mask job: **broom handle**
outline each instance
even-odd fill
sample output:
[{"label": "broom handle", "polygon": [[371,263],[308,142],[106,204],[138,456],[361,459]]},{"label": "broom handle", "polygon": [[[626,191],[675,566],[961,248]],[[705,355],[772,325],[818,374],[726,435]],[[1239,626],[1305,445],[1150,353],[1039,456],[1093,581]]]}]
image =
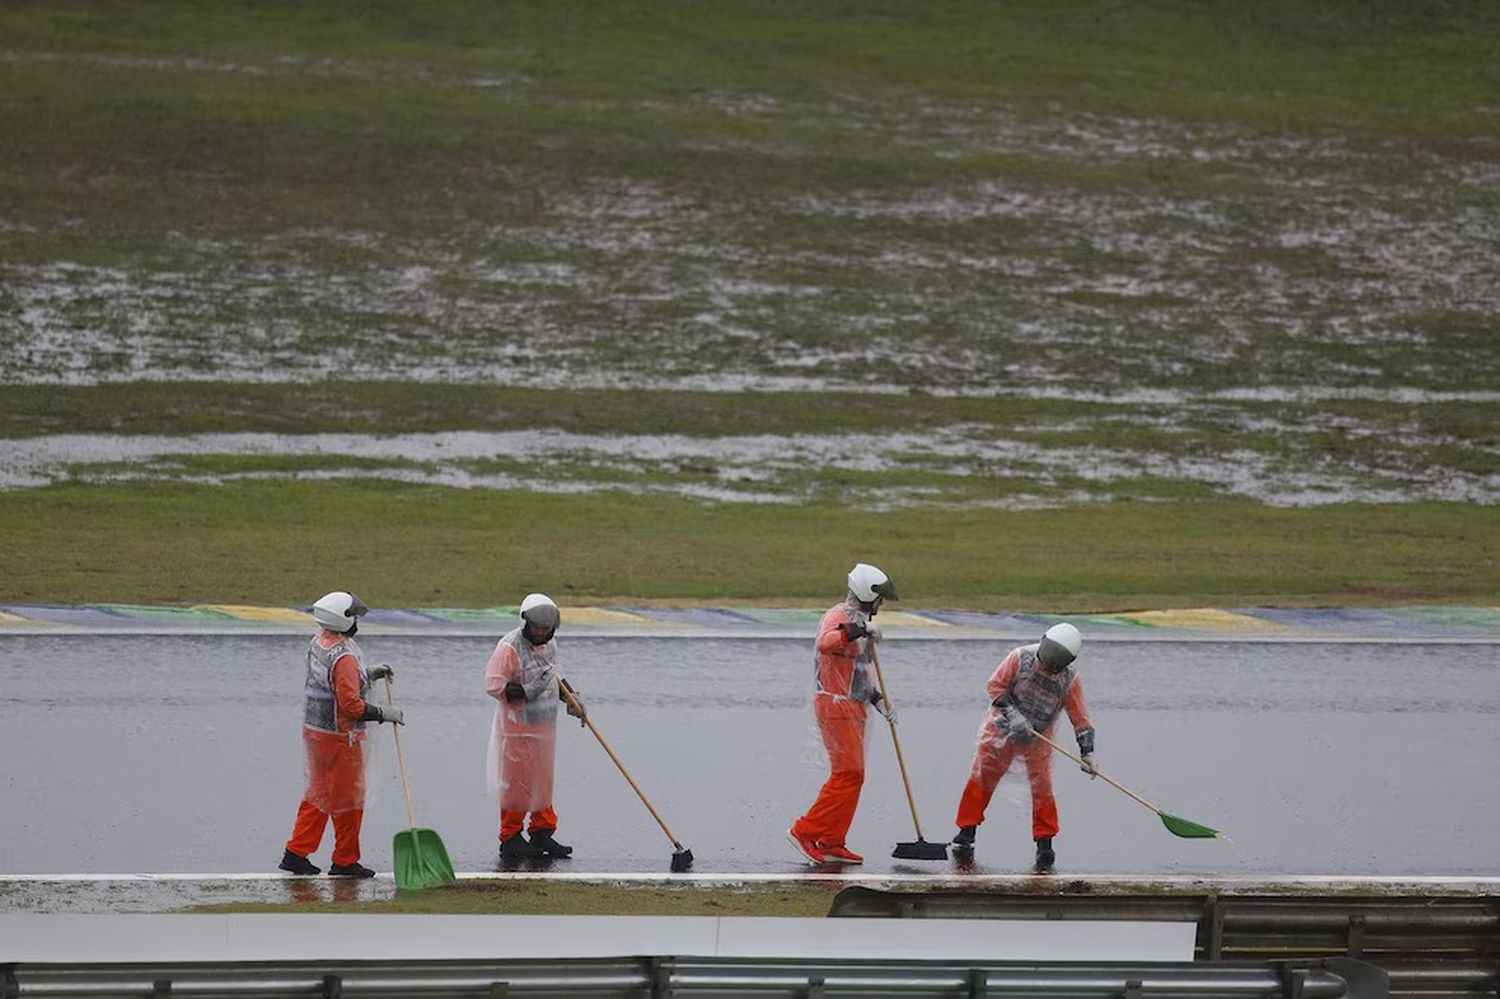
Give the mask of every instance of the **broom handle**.
[{"label": "broom handle", "polygon": [[[896,724],[887,718],[896,754],[918,841],[924,840],[898,734]],[[874,639],[870,643],[870,651],[882,699],[887,705],[889,710],[892,706],[886,688]]]},{"label": "broom handle", "polygon": [[[1117,782],[1101,771],[1094,769],[1095,774],[1117,789],[1124,793],[1139,803],[1160,815],[1163,811],[1153,804]],[[1033,729],[1033,734],[1047,744],[1081,766],[1085,766],[1084,761],[1059,745],[1037,730]]]},{"label": "broom handle", "polygon": [[680,843],[662,818],[653,807],[645,794],[613,751],[589,718],[575,697],[571,687],[565,679],[560,679],[560,690],[563,697],[582,717],[583,722],[588,728],[627,781],[675,847],[681,849]]},{"label": "broom handle", "polygon": [[[410,828],[416,829],[416,825],[411,795],[404,758],[404,753],[399,732],[401,725],[393,724],[392,729],[395,736],[398,758]],[[391,678],[388,674],[385,679],[388,703],[393,705],[392,683]]]}]

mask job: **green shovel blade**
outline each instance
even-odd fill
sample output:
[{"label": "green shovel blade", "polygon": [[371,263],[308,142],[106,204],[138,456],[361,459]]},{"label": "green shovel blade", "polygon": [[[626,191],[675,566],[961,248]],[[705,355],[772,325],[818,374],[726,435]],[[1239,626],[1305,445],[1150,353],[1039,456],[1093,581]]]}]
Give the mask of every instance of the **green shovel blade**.
[{"label": "green shovel blade", "polygon": [[402,890],[432,888],[456,884],[456,877],[445,847],[437,833],[428,828],[412,828],[395,833],[393,840],[393,856],[396,887]]},{"label": "green shovel blade", "polygon": [[1163,811],[1158,812],[1165,827],[1176,836],[1184,838],[1216,838],[1220,835],[1218,831],[1211,828]]}]

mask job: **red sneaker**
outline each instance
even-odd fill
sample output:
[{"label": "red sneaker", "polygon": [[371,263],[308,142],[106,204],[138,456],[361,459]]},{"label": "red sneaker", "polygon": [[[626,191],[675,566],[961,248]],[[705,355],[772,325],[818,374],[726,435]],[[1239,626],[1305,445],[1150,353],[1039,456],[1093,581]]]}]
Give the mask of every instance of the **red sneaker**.
[{"label": "red sneaker", "polygon": [[821,864],[827,861],[824,853],[817,843],[809,837],[796,833],[795,826],[788,829],[786,834],[788,839],[796,849],[812,863]]},{"label": "red sneaker", "polygon": [[822,852],[827,862],[853,865],[863,863],[863,857],[849,850],[843,845],[820,844],[817,845]]}]

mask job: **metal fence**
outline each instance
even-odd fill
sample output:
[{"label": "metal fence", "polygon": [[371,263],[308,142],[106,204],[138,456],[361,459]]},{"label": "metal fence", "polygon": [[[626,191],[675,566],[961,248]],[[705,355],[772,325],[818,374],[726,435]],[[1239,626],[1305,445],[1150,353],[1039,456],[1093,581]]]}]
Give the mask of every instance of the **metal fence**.
[{"label": "metal fence", "polygon": [[1387,971],[1393,996],[1500,996],[1500,898],[1492,896],[1442,897],[1172,895],[1168,896],[1028,895],[939,891],[916,894],[851,887],[836,895],[830,915],[847,917],[918,918],[1148,920],[1194,921],[1198,924],[1196,954],[1199,961],[1342,957],[1360,959]]},{"label": "metal fence", "polygon": [[580,999],[726,997],[948,997],[1043,996],[1049,999],[1141,999],[1148,996],[1247,999],[1278,997],[1285,999],[1386,999],[1386,978],[1377,968],[1354,961],[1304,962],[1130,963],[1001,963],[976,965],[950,962],[641,958],[633,959],[554,959],[533,961],[310,964],[16,965],[0,966],[0,997],[192,996],[207,999],[238,997],[497,997],[566,996]]}]

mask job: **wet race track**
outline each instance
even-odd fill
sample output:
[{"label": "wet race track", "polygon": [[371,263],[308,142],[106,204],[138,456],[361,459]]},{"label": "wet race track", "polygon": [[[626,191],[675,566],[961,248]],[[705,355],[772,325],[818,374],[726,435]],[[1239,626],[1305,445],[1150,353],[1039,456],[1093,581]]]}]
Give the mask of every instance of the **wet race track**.
[{"label": "wet race track", "polygon": [[[1494,645],[1120,641],[1086,641],[1079,663],[1106,773],[1168,811],[1223,830],[1233,840],[1178,840],[1144,807],[1057,756],[1053,765],[1061,820],[1058,872],[1243,875],[1469,875],[1494,873],[1500,856],[1494,829],[1500,816],[1500,669]],[[300,796],[303,636],[79,636],[0,637],[0,874],[131,872],[274,872]],[[783,831],[811,802],[827,770],[810,713],[811,640],[561,637],[560,662],[603,733],[696,859],[699,873],[773,873],[803,870]],[[495,870],[497,811],[485,792],[485,757],[492,707],[482,680],[492,638],[360,636],[369,661],[397,667],[396,696],[410,722],[402,732],[420,825],[439,830],[459,871]],[[888,639],[881,650],[927,839],[947,840],[986,704],[984,682],[1011,642]],[[672,848],[587,730],[563,718],[557,757],[558,838],[577,851],[553,869],[580,872],[665,872]],[[926,865],[890,859],[893,842],[915,838],[885,723],[876,718],[868,731],[866,790],[848,843],[866,856],[866,872],[954,872],[953,862]],[[974,872],[1018,873],[1030,864],[1029,804],[1022,772],[1003,780],[979,835]],[[366,863],[389,871],[392,832],[407,825],[389,727],[381,727],[364,837]],[[1055,738],[1075,748],[1065,719]],[[316,859],[326,864],[331,829]]]}]

